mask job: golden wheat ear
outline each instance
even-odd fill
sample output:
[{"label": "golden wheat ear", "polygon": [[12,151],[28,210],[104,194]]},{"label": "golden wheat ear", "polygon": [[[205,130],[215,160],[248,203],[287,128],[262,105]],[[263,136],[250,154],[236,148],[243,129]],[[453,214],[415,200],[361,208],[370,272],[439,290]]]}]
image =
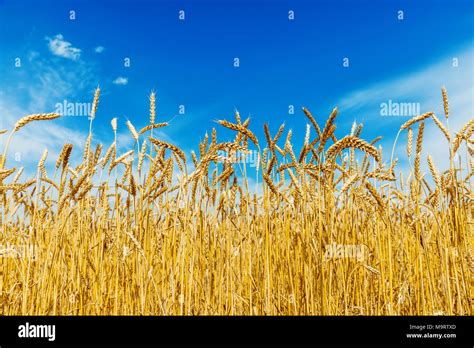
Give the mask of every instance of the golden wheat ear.
[{"label": "golden wheat ear", "polygon": [[303,107],[303,111],[313,126],[317,133],[318,137],[321,137],[321,131],[319,126],[314,118],[310,112],[307,108]]},{"label": "golden wheat ear", "polygon": [[176,146],[166,142],[153,138],[149,137],[150,141],[154,144],[161,147],[169,149],[178,155],[179,158],[185,163],[186,163],[186,157],[183,151]]},{"label": "golden wheat ear", "polygon": [[133,137],[135,141],[138,141],[139,135],[135,128],[129,120],[126,123],[127,126]]},{"label": "golden wheat ear", "polygon": [[155,108],[156,110],[155,104],[156,100],[155,99],[155,93],[153,90],[150,95],[150,124],[154,124],[155,122],[155,115],[156,117]]},{"label": "golden wheat ear", "polygon": [[6,178],[12,174],[16,171],[16,168],[13,168],[9,169],[0,169],[0,180],[2,180]]},{"label": "golden wheat ear", "polygon": [[236,131],[249,138],[257,147],[259,146],[257,137],[248,129],[246,128],[245,123],[245,121],[243,125],[237,124],[232,123],[225,120],[221,120],[217,121],[220,125],[226,128]]},{"label": "golden wheat ear", "polygon": [[431,117],[433,114],[433,112],[428,112],[414,117],[403,124],[400,128],[402,130],[403,130],[418,122],[425,120],[427,118]]},{"label": "golden wheat ear", "polygon": [[3,155],[0,159],[0,169],[3,169],[5,164],[8,147],[12,137],[14,133],[18,131],[23,127],[30,123],[30,122],[44,120],[50,120],[61,117],[61,115],[57,113],[42,113],[38,114],[33,114],[25,116],[15,123],[14,129],[10,133],[5,146]]},{"label": "golden wheat ear", "polygon": [[91,122],[95,117],[95,116],[97,109],[99,101],[100,93],[100,87],[97,87],[95,91],[94,96],[91,113],[90,118],[91,116]]},{"label": "golden wheat ear", "polygon": [[50,120],[55,119],[60,117],[61,115],[57,113],[43,113],[39,114],[33,114],[26,116],[22,118],[18,121],[16,123],[13,131],[16,132],[31,122],[35,121],[46,120]]},{"label": "golden wheat ear", "polygon": [[142,128],[138,134],[139,136],[148,131],[155,129],[161,128],[166,126],[169,124],[166,122],[162,122],[164,123],[151,124],[146,126]]},{"label": "golden wheat ear", "polygon": [[377,162],[381,163],[381,158],[379,153],[375,147],[364,140],[353,136],[346,136],[341,139],[331,146],[330,146],[326,152],[326,158],[330,161],[334,159],[339,152],[346,148],[354,148],[359,149],[368,154],[372,156]]},{"label": "golden wheat ear", "polygon": [[442,90],[443,105],[445,116],[445,118],[448,119],[449,117],[449,105],[447,93],[445,86],[444,87],[443,85]]}]

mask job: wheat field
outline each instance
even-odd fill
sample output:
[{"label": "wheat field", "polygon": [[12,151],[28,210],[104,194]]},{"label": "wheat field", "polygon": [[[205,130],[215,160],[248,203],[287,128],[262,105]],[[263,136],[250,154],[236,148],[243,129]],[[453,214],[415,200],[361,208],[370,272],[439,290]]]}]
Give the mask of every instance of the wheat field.
[{"label": "wheat field", "polygon": [[[283,125],[271,131],[265,123],[263,137],[259,139],[251,129],[249,119],[242,120],[237,112],[232,121],[220,120],[216,126],[236,133],[233,141],[220,142],[215,128],[190,155],[178,147],[153,136],[173,125],[155,122],[155,94],[150,95],[150,124],[138,131],[129,120],[126,124],[135,145],[127,152],[119,153],[117,141],[117,118],[111,120],[112,144],[93,146],[92,124],[98,107],[100,92],[97,88],[93,101],[89,135],[82,150],[66,143],[51,169],[46,164],[48,151],[39,159],[36,177],[26,179],[23,170],[9,166],[7,155],[11,139],[31,122],[52,122],[59,114],[34,114],[21,118],[11,130],[0,131],[6,142],[0,162],[1,225],[0,246],[0,315],[472,315],[474,269],[473,238],[474,209],[472,183],[474,118],[457,132],[450,132],[448,96],[443,88],[444,120],[429,112],[410,119],[401,126],[397,138],[407,137],[406,155],[412,171],[406,175],[397,170],[397,158],[383,159],[379,139],[363,140],[362,124],[354,124],[347,136],[336,138],[337,107],[323,123],[304,108],[300,120],[308,122],[301,150],[294,148],[291,131]],[[435,135],[449,147],[450,167],[440,170],[431,156],[422,157],[424,126],[432,121],[440,132]],[[254,150],[257,154],[257,166],[251,169],[245,159]],[[82,163],[72,163],[72,152],[81,153]],[[425,162],[429,172],[421,172]],[[236,161],[236,153],[245,160]]]}]

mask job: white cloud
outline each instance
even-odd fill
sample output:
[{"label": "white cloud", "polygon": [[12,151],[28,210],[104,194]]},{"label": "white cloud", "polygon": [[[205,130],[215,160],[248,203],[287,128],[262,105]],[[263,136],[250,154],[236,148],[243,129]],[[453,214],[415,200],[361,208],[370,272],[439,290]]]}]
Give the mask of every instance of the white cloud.
[{"label": "white cloud", "polygon": [[98,46],[95,48],[95,52],[98,53],[102,53],[105,49],[106,48],[102,46]]},{"label": "white cloud", "polygon": [[46,37],[48,44],[49,49],[54,55],[73,60],[78,60],[80,57],[81,50],[72,46],[71,43],[65,40],[62,34],[58,34],[52,38]]},{"label": "white cloud", "polygon": [[128,83],[128,78],[122,77],[120,76],[116,78],[113,82],[114,84],[119,85],[127,85]]}]

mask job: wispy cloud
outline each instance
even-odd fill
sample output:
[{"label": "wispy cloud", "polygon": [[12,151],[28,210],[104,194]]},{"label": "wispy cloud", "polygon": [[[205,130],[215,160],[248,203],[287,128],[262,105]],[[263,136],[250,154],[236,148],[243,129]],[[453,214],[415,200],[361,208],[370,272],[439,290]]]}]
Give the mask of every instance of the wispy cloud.
[{"label": "wispy cloud", "polygon": [[[341,111],[356,112],[363,111],[370,118],[380,118],[380,104],[389,100],[396,101],[416,102],[421,104],[421,112],[432,111],[438,112],[442,111],[441,92],[441,86],[446,86],[454,108],[453,112],[458,113],[456,120],[461,116],[464,120],[469,116],[464,113],[472,113],[472,92],[474,88],[472,81],[472,76],[474,56],[474,46],[466,49],[456,56],[459,62],[459,67],[453,67],[449,57],[417,71],[409,72],[399,77],[383,81],[352,92],[346,95],[341,96],[338,104]],[[401,123],[407,120],[398,118]],[[389,118],[396,121],[396,118]]]},{"label": "wispy cloud", "polygon": [[48,47],[51,53],[55,54],[54,55],[73,60],[78,60],[80,57],[81,51],[79,48],[73,47],[71,43],[65,40],[62,34],[57,34],[52,38],[48,37],[44,38],[48,41]]},{"label": "wispy cloud", "polygon": [[[25,176],[34,176],[35,172],[35,166],[45,148],[49,150],[49,155],[46,164],[47,167],[53,165],[58,157],[63,145],[67,143],[73,144],[74,148],[82,148],[86,134],[77,130],[70,129],[61,125],[54,121],[49,122],[34,122],[25,127],[15,134],[12,139],[7,156],[7,163],[8,167],[25,167]],[[0,99],[0,112],[5,118],[6,123],[11,124],[19,118],[29,113],[23,108],[17,105],[15,100]],[[80,154],[77,150],[73,152],[71,160],[75,160],[80,159]],[[5,144],[4,136],[0,141],[2,148]]]},{"label": "wispy cloud", "polygon": [[[383,81],[352,92],[340,98],[338,104],[342,113],[349,115],[358,115],[358,121],[364,121],[366,131],[382,134],[385,138],[381,141],[384,151],[384,157],[390,156],[394,139],[400,125],[411,117],[385,117],[380,114],[381,103],[385,103],[390,100],[400,102],[419,103],[421,113],[432,111],[444,121],[442,96],[441,91],[442,86],[446,86],[449,95],[450,111],[449,126],[451,133],[456,132],[474,116],[474,106],[473,102],[474,88],[472,81],[472,76],[474,56],[474,47],[469,47],[458,54],[453,54],[459,61],[459,67],[452,67],[452,56],[444,58],[435,63],[424,68],[393,79]],[[425,126],[425,134],[423,144],[423,164],[426,171],[426,155],[430,153],[438,166],[445,169],[449,166],[449,149],[447,141],[434,123],[428,120]],[[395,157],[405,158],[406,133],[402,133],[395,149]]]},{"label": "wispy cloud", "polygon": [[95,48],[95,52],[98,53],[102,53],[105,49],[106,48],[102,46],[98,46]]},{"label": "wispy cloud", "polygon": [[[86,98],[92,98],[93,87],[97,84],[95,77],[96,68],[93,64],[79,60],[74,63],[74,69],[70,69],[62,64],[55,62],[48,56],[43,56],[33,53],[29,64],[23,66],[17,71],[15,76],[7,74],[1,84],[0,97],[0,128],[12,129],[15,122],[22,117],[32,113],[54,112],[56,103],[62,103],[66,100],[71,101],[82,101]],[[46,147],[50,152],[46,163],[46,168],[54,164],[65,142],[73,144],[74,148],[71,161],[80,160],[81,156],[80,151],[83,147],[87,134],[88,121],[86,117],[76,117],[72,118],[62,117],[61,119],[44,122],[34,122],[23,128],[12,137],[7,156],[7,167],[25,167],[25,175],[34,175],[37,162]],[[6,136],[0,136],[0,148],[5,145]],[[70,127],[73,122],[75,127]]]},{"label": "wispy cloud", "polygon": [[113,81],[114,84],[119,85],[127,85],[128,83],[128,78],[120,76],[118,77],[114,80]]}]

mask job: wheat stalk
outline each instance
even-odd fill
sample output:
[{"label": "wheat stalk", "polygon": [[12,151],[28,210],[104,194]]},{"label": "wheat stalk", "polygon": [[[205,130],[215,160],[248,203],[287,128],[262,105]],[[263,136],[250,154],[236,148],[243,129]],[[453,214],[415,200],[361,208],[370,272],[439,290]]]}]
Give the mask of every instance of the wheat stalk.
[{"label": "wheat stalk", "polygon": [[100,93],[100,87],[97,87],[94,94],[93,102],[90,116],[91,120],[92,121],[95,117],[95,115],[97,111],[99,101]]},{"label": "wheat stalk", "polygon": [[449,117],[449,106],[447,92],[445,87],[443,85],[442,91],[443,105],[445,117],[447,120]]},{"label": "wheat stalk", "polygon": [[156,110],[155,103],[155,94],[153,90],[150,95],[150,123],[152,126],[155,122],[155,108]]},{"label": "wheat stalk", "polygon": [[139,136],[135,128],[129,120],[127,120],[126,124],[133,137],[136,142],[138,142]]},{"label": "wheat stalk", "polygon": [[368,154],[372,156],[377,162],[381,161],[380,155],[375,147],[364,140],[358,138],[354,136],[345,136],[327,149],[326,153],[326,157],[328,161],[333,160],[336,155],[346,148],[354,148],[359,149]]},{"label": "wheat stalk", "polygon": [[435,165],[431,156],[429,155],[428,154],[427,159],[428,165],[434,181],[439,191],[441,192],[441,179],[438,171]]},{"label": "wheat stalk", "polygon": [[353,184],[353,183],[357,181],[358,177],[358,173],[354,173],[346,180],[344,184],[341,188],[340,193],[341,194],[345,193]]},{"label": "wheat stalk", "polygon": [[33,114],[26,116],[22,118],[18,121],[16,122],[14,127],[13,132],[16,132],[28,124],[34,121],[42,121],[55,119],[60,117],[60,114],[54,113],[42,113],[38,114]]},{"label": "wheat stalk", "polygon": [[186,157],[183,151],[174,145],[154,138],[149,137],[151,138],[149,138],[152,143],[158,146],[161,146],[165,148],[169,149],[178,155],[179,157],[183,162],[184,163],[186,163]]},{"label": "wheat stalk", "polygon": [[164,122],[163,123],[151,124],[146,126],[142,128],[138,134],[139,136],[148,131],[153,130],[155,129],[164,127],[168,125],[168,123]]},{"label": "wheat stalk", "polygon": [[416,116],[404,123],[400,128],[402,130],[403,130],[411,126],[416,123],[424,120],[432,116],[433,114],[433,112],[428,112],[421,115]]},{"label": "wheat stalk", "polygon": [[416,145],[416,149],[414,167],[415,173],[415,177],[419,182],[421,179],[421,175],[420,166],[421,158],[422,144],[424,129],[424,122],[423,120],[420,124],[417,137]]},{"label": "wheat stalk", "polygon": [[449,143],[451,143],[451,137],[448,130],[447,129],[435,115],[436,114],[432,114],[431,117],[435,123],[445,136]]},{"label": "wheat stalk", "polygon": [[410,158],[412,153],[413,137],[413,131],[411,127],[409,127],[408,130],[407,151],[407,155],[409,159]]},{"label": "wheat stalk", "polygon": [[303,106],[303,111],[308,119],[309,119],[311,123],[316,131],[317,134],[320,139],[322,135],[321,132],[321,131],[319,126],[312,115],[309,111],[309,110],[304,107]]}]

